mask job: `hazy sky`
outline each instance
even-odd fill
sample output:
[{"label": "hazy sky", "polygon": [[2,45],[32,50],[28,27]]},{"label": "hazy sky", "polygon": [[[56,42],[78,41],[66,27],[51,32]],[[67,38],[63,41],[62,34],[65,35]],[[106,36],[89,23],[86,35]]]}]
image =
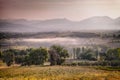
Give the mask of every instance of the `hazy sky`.
[{"label": "hazy sky", "polygon": [[120,0],[0,0],[0,18],[6,19],[4,18],[13,19],[21,19],[21,18],[33,20],[31,19],[39,19],[41,20],[55,18],[66,18],[72,20],[79,20],[94,16],[108,16],[114,18],[119,17],[120,15]]}]

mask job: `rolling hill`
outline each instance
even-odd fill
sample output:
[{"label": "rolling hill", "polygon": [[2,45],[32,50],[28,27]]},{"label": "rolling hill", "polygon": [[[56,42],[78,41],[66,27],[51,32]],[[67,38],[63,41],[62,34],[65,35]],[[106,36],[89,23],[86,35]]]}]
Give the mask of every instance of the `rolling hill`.
[{"label": "rolling hill", "polygon": [[109,18],[111,17],[104,16],[98,17],[100,16],[97,16],[89,18],[79,21],[71,21],[67,19],[63,18],[65,19],[57,19],[41,20],[27,20],[23,19],[13,20],[6,20],[0,19],[0,32],[44,32],[59,31],[74,31],[89,30],[119,30],[120,28],[120,17],[115,19]]}]

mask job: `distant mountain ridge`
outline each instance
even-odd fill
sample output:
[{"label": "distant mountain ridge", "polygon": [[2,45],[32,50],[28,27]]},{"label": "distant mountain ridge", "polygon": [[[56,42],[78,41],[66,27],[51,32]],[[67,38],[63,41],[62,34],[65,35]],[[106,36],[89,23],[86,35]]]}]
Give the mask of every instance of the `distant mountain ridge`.
[{"label": "distant mountain ridge", "polygon": [[107,16],[96,16],[94,17],[89,18],[79,21],[71,21],[67,19],[63,18],[64,19],[57,19],[41,20],[27,20],[23,19],[13,20],[4,20],[0,19],[0,32],[43,32],[58,31],[73,31],[88,30],[120,30],[120,17],[119,17],[115,19],[113,19]]}]

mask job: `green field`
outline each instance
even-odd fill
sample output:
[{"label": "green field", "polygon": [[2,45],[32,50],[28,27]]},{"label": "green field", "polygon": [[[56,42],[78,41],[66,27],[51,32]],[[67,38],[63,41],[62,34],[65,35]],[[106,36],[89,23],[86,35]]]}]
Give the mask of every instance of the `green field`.
[{"label": "green field", "polygon": [[43,66],[45,67],[37,66],[23,67],[17,66],[19,67],[4,67],[6,68],[2,67],[0,69],[0,80],[120,80],[120,71],[112,71],[102,70],[91,67],[87,67],[73,66],[75,67],[71,66]]}]

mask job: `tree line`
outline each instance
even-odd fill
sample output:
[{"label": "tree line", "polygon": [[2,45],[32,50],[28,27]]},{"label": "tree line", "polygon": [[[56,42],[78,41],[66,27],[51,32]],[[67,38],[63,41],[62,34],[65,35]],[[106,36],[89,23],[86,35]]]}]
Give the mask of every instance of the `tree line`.
[{"label": "tree line", "polygon": [[[103,51],[99,49],[96,50],[94,47],[94,49],[88,48],[83,48],[85,47],[79,48],[80,47],[76,48],[73,48],[73,50],[74,56],[73,54],[74,59],[78,60],[82,60],[83,62],[72,63],[72,65],[82,65],[86,66],[90,65],[90,66],[92,65],[95,66],[93,65],[98,66],[120,66],[120,48],[114,48],[104,49],[104,51]],[[93,61],[95,62],[90,62]]]},{"label": "tree line", "polygon": [[74,58],[75,59],[85,60],[96,61],[96,60],[99,61],[107,61],[120,60],[120,48],[116,48],[106,49],[105,51],[92,49],[91,48],[87,48],[81,47],[83,48],[73,48]]},{"label": "tree line", "polygon": [[[34,65],[44,65],[45,62],[50,62],[50,65],[60,65],[64,64],[64,63],[66,59],[67,58],[68,58],[70,53],[69,53],[67,49],[66,49],[62,46],[56,45],[54,45],[49,48],[42,48],[44,47],[36,48],[29,48],[24,50],[12,49],[5,50],[0,52],[0,59],[8,65],[6,66],[11,66],[13,64],[21,64],[19,65],[24,66],[29,65],[27,66]],[[72,54],[74,55],[72,55],[75,60],[83,60],[92,61],[96,61],[96,63],[90,63],[86,62],[84,63],[82,62],[78,64],[80,65],[95,65],[108,66],[106,65],[115,66],[120,66],[120,48],[106,49],[106,50],[102,52],[98,50],[87,48],[81,47],[83,48],[73,48],[73,52]],[[71,63],[72,65],[72,62]]]},{"label": "tree line", "polygon": [[58,45],[54,45],[49,48],[49,49],[41,47],[39,48],[33,49],[35,48],[30,48],[25,50],[11,49],[6,50],[2,52],[0,52],[0,59],[8,65],[6,66],[11,66],[13,64],[21,64],[19,65],[24,66],[29,65],[27,66],[34,65],[42,65],[47,61],[51,62],[50,63],[50,65],[61,65],[65,60],[65,58],[69,57],[68,51],[63,47]]}]

